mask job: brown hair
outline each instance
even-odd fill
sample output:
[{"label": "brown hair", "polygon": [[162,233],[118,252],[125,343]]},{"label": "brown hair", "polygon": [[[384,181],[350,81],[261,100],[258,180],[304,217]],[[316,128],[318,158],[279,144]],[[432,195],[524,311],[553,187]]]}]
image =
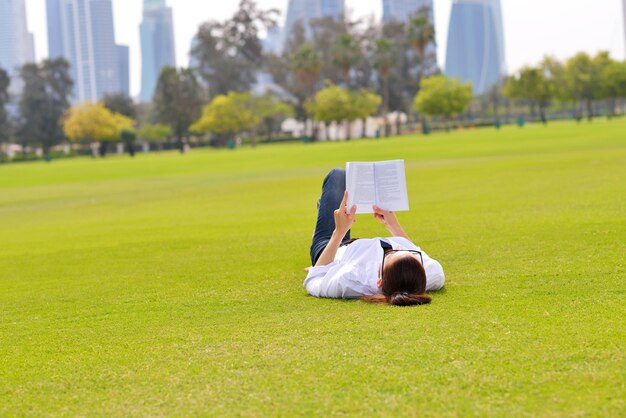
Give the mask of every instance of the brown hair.
[{"label": "brown hair", "polygon": [[426,276],[424,268],[418,259],[413,256],[404,256],[400,257],[395,257],[384,264],[382,288],[382,294],[371,296],[364,296],[360,299],[367,302],[392,305],[397,306],[409,306],[427,304],[431,302],[431,297],[426,294]]}]

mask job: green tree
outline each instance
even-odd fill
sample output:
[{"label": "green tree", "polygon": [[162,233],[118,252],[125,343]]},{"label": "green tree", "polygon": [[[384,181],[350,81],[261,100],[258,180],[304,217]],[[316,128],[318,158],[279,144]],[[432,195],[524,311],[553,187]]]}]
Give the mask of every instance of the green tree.
[{"label": "green tree", "polygon": [[389,105],[389,82],[391,70],[396,60],[396,53],[390,40],[382,37],[375,42],[373,54],[374,66],[377,72],[381,87],[382,93],[382,109],[385,127],[384,130],[385,136],[389,136],[389,125],[388,121]]},{"label": "green tree", "polygon": [[137,138],[137,134],[135,130],[131,128],[123,128],[120,132],[120,139],[124,144],[130,156],[133,157],[135,156],[135,149],[134,151],[135,143]]},{"label": "green tree", "polygon": [[538,106],[541,120],[546,125],[547,119],[545,112],[546,107],[548,106],[555,93],[554,83],[544,75],[544,71],[540,68],[524,67],[517,74],[510,77],[506,80],[504,90],[505,95],[512,99],[526,99],[530,101],[532,106]]},{"label": "green tree", "polygon": [[196,69],[207,85],[209,98],[226,94],[231,91],[249,91],[256,80],[257,69],[263,65],[263,54],[259,31],[272,28],[276,25],[277,10],[260,10],[255,0],[241,0],[237,11],[230,19],[224,22],[211,21],[204,24],[200,27],[195,39],[195,45],[191,52],[197,63]]},{"label": "green tree", "polygon": [[10,98],[8,90],[10,83],[10,79],[8,73],[0,67],[0,149],[2,144],[9,141],[11,134],[11,127],[6,107],[8,105]]},{"label": "green tree", "polygon": [[17,135],[22,145],[36,145],[42,148],[47,158],[51,147],[62,142],[64,137],[59,121],[64,113],[69,107],[69,100],[72,90],[73,83],[69,73],[69,64],[63,58],[53,60],[46,60],[39,64],[25,64],[19,72],[24,84],[19,104],[19,118]]},{"label": "green tree", "polygon": [[154,100],[154,112],[157,122],[166,124],[170,126],[173,134],[177,140],[181,154],[185,151],[185,138],[189,132],[189,127],[200,115],[203,103],[202,98],[201,89],[192,70],[183,68],[178,70],[170,67],[166,67],[162,69],[155,91]]},{"label": "green tree", "polygon": [[220,95],[214,98],[209,104],[204,107],[201,117],[190,127],[193,132],[204,133],[212,133],[218,135],[218,144],[223,146],[228,139],[230,135],[235,135],[243,131],[254,129],[260,122],[261,118],[256,112],[254,100],[250,93],[231,92],[227,95]]},{"label": "green tree", "polygon": [[568,89],[570,97],[574,100],[585,105],[587,110],[587,116],[590,121],[593,119],[593,101],[601,98],[602,90],[602,76],[603,68],[609,64],[610,60],[608,52],[600,52],[596,57],[592,58],[588,54],[581,52],[566,61],[565,69]]},{"label": "green tree", "polygon": [[[372,91],[363,89],[364,90],[352,91],[350,93],[351,104],[349,108],[349,114],[347,118],[348,124],[356,120],[362,119],[362,130],[361,137],[366,137],[366,121],[368,117],[377,113],[382,101],[381,97]],[[350,136],[350,132],[348,127],[348,139]]]},{"label": "green tree", "polygon": [[338,122],[346,120],[351,117],[350,110],[352,103],[352,99],[348,91],[338,86],[330,85],[316,93],[314,101],[309,104],[309,108],[315,120],[325,124],[327,135],[329,125],[333,122]]},{"label": "green tree", "polygon": [[607,100],[608,116],[611,117],[615,115],[616,102],[618,98],[626,98],[626,61],[621,62],[615,61],[611,61],[607,66],[602,69],[601,77],[602,89],[602,95]]},{"label": "green tree", "polygon": [[137,111],[136,106],[132,98],[127,95],[123,93],[114,93],[112,94],[108,94],[104,96],[103,100],[105,107],[112,111],[126,116],[134,120],[137,116]]},{"label": "green tree", "polygon": [[466,111],[467,107],[472,99],[472,87],[471,83],[462,83],[456,79],[449,78],[442,75],[428,77],[422,80],[420,91],[415,97],[414,104],[417,110],[431,116],[441,116],[447,119]]},{"label": "green tree", "polygon": [[293,117],[294,112],[292,107],[286,103],[281,101],[275,96],[271,94],[267,94],[262,96],[253,98],[254,102],[254,111],[258,116],[270,140],[275,132],[280,129],[280,125],[286,118]]},{"label": "green tree", "polygon": [[112,142],[118,142],[121,138],[121,132],[132,128],[134,124],[133,120],[123,115],[113,112],[106,108],[102,102],[94,103],[86,102],[72,107],[66,111],[62,121],[63,130],[65,134],[71,141],[76,142],[84,141],[89,142],[100,142],[100,154],[103,158],[106,155],[108,144]]},{"label": "green tree", "polygon": [[153,142],[157,143],[160,151],[162,148],[163,142],[172,135],[172,130],[169,125],[161,124],[145,124],[141,126],[138,132],[138,137],[146,141]]}]

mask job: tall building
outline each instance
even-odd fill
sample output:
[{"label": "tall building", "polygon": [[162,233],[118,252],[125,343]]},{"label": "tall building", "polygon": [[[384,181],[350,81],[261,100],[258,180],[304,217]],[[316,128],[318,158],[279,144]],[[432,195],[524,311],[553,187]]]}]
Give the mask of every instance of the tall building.
[{"label": "tall building", "polygon": [[395,20],[401,22],[406,22],[409,17],[422,8],[427,7],[430,12],[430,21],[434,26],[434,11],[433,0],[383,0],[383,21],[386,22],[391,20]]},{"label": "tall building", "polygon": [[166,6],[165,0],[144,0],[143,7],[143,20],[140,26],[140,30],[142,57],[142,82],[140,98],[142,102],[147,102],[151,100],[156,86],[161,69],[166,66],[176,67],[172,9]]},{"label": "tall building", "polygon": [[501,7],[499,0],[454,0],[452,7],[449,28],[445,70],[447,76],[459,78],[462,82],[472,81],[474,94],[482,94],[503,77],[506,72],[504,42],[504,34]]},{"label": "tall building", "polygon": [[[64,57],[70,64],[70,70],[74,83],[74,101],[97,101],[107,94],[112,93],[122,93],[129,94],[128,86],[124,84],[124,77],[128,77],[128,66],[123,69],[124,63],[120,63],[120,58],[124,59],[123,48],[116,44],[114,29],[112,4],[111,0],[47,0],[47,10],[49,49],[50,58]],[[128,56],[126,49],[126,61]]]},{"label": "tall building", "polygon": [[19,94],[21,90],[22,84],[19,75],[19,70],[22,65],[30,62],[34,62],[34,38],[32,34],[28,32],[26,14],[25,4],[24,0],[0,0],[0,67],[7,71],[12,79],[10,89],[11,94]]},{"label": "tall building", "polygon": [[282,33],[281,49],[284,47],[289,37],[294,24],[299,21],[306,23],[313,19],[330,16],[336,19],[342,18],[345,10],[345,0],[289,0],[285,24]]}]

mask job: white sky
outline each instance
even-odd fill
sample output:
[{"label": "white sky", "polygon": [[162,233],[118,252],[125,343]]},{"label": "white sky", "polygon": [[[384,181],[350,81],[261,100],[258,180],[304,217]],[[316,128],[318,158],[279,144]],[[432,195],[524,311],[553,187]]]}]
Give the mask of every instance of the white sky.
[{"label": "white sky", "polygon": [[[561,59],[567,58],[580,50],[594,53],[602,49],[608,49],[615,58],[624,59],[626,50],[622,6],[622,0],[501,0],[503,11],[507,62],[509,70],[515,70],[524,65],[537,64],[546,53]],[[235,10],[240,0],[167,0],[168,5],[173,7],[178,66],[188,65],[187,55],[191,40],[199,25],[206,20],[228,18]],[[131,46],[131,94],[138,95],[140,88],[140,50],[139,31],[142,9],[142,0],[113,0],[117,43]],[[45,0],[26,0],[30,30],[35,32],[36,54],[39,59],[47,57],[47,38]],[[439,63],[443,67],[445,63],[445,49],[450,11],[452,0],[435,0],[435,10]],[[382,0],[346,0],[347,7],[354,12],[354,16],[381,15]],[[284,17],[288,0],[257,0],[262,8],[281,8]]]}]

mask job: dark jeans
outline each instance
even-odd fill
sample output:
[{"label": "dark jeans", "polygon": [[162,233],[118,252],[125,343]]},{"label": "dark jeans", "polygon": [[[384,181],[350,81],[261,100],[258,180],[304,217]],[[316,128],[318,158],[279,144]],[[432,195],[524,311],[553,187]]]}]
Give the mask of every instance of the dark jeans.
[{"label": "dark jeans", "polygon": [[[322,193],[318,203],[318,212],[315,230],[310,251],[312,265],[314,265],[327,245],[335,228],[334,215],[334,211],[339,208],[346,188],[346,174],[344,169],[337,168],[330,171],[324,180],[322,188]],[[345,241],[350,239],[350,232],[349,230],[343,239]]]}]

